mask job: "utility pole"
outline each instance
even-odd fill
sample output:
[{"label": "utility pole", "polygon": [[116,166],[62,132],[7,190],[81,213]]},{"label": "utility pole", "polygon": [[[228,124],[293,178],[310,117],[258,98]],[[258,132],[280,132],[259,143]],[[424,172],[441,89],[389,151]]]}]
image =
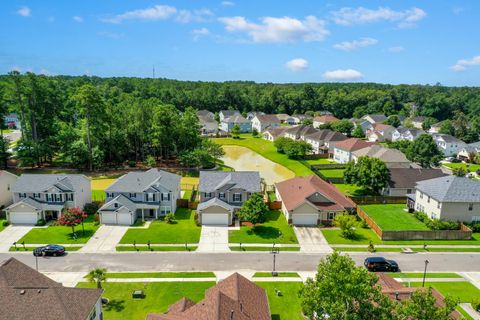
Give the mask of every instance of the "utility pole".
[{"label": "utility pole", "polygon": [[425,262],[425,265],[423,278],[422,287],[424,287],[425,283],[426,274],[427,270],[427,266],[429,262],[428,260],[423,261]]}]

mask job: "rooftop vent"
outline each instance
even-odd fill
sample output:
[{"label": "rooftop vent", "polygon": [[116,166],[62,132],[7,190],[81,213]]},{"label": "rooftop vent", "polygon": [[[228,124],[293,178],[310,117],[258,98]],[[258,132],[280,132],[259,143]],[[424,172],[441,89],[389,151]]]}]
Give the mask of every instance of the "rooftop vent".
[{"label": "rooftop vent", "polygon": [[21,290],[20,293],[20,295],[24,295],[25,294],[25,290]]}]

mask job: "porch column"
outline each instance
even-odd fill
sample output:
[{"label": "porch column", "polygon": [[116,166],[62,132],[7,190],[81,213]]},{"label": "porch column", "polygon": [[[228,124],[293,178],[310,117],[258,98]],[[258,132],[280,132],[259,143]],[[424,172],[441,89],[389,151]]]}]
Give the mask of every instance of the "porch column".
[{"label": "porch column", "polygon": [[159,208],[155,209],[155,215],[156,219],[159,219],[158,214],[158,209]]},{"label": "porch column", "polygon": [[144,210],[142,207],[142,221],[145,221],[144,216]]}]

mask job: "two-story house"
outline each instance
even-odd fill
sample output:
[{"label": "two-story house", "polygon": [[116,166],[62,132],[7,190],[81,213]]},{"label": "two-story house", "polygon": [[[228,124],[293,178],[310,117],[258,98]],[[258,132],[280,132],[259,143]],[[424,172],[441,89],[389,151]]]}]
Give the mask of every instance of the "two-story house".
[{"label": "two-story house", "polygon": [[337,142],[334,148],[333,159],[338,163],[345,164],[354,159],[353,158],[352,153],[357,150],[359,150],[370,146],[375,143],[365,141],[357,138],[350,138],[343,141]]},{"label": "two-story house", "polygon": [[17,180],[13,187],[13,204],[6,208],[7,216],[8,221],[13,224],[35,224],[41,219],[48,221],[55,220],[59,218],[64,208],[78,207],[82,209],[87,203],[91,203],[91,181],[88,177],[78,174],[22,174]]},{"label": "two-story house", "polygon": [[199,222],[203,225],[232,225],[235,211],[241,207],[244,201],[248,199],[252,193],[261,192],[260,176],[259,172],[249,171],[221,172],[215,171],[200,171],[199,184],[198,190],[200,198],[200,202],[197,208]]},{"label": "two-story house", "polygon": [[471,162],[473,160],[472,158],[479,154],[480,154],[480,141],[478,142],[468,144],[461,149],[460,150],[457,155],[458,159],[459,159]]},{"label": "two-story house", "polygon": [[306,136],[310,135],[320,130],[313,128],[313,126],[307,125],[296,125],[298,126],[291,127],[284,131],[284,137],[289,138],[293,140],[300,140],[304,141],[306,137]]},{"label": "two-story house", "polygon": [[333,131],[329,130],[319,130],[319,131],[309,135],[305,136],[305,141],[312,146],[312,153],[315,154],[332,153],[333,155],[334,148],[337,142],[346,140],[347,138],[346,136],[338,132]]},{"label": "two-story house", "polygon": [[8,171],[0,170],[0,209],[1,209],[10,205],[13,203],[13,194],[12,190],[14,185],[18,178],[16,175],[9,172]]},{"label": "two-story house", "polygon": [[221,110],[219,113],[219,119],[221,123],[224,119],[225,119],[232,116],[239,115],[240,115],[240,112],[237,110]]},{"label": "two-story house", "polygon": [[372,124],[378,123],[382,123],[387,120],[387,117],[385,115],[381,114],[367,114],[360,119],[365,120]]},{"label": "two-story house", "polygon": [[437,178],[421,181],[416,184],[415,190],[414,194],[408,194],[408,206],[411,211],[420,211],[425,213],[432,219],[440,219],[452,221],[473,222],[480,222],[480,182],[469,178],[453,176],[446,176]]},{"label": "two-story house", "polygon": [[352,151],[352,160],[356,162],[360,157],[365,156],[378,159],[384,162],[388,168],[411,168],[414,164],[410,162],[402,152],[396,149],[386,148],[378,144],[374,144],[358,150]]},{"label": "two-story house", "polygon": [[254,116],[261,115],[265,115],[265,113],[264,112],[256,111],[251,111],[247,113],[246,118],[247,120],[251,121],[256,117]]},{"label": "two-story house", "polygon": [[442,151],[445,157],[449,157],[452,156],[457,155],[460,150],[464,148],[467,144],[461,140],[458,139],[450,135],[446,134],[432,134],[432,136],[438,147],[440,151]]},{"label": "two-story house", "polygon": [[272,114],[266,114],[260,115],[258,114],[253,117],[252,122],[252,130],[255,129],[260,133],[265,131],[266,129],[278,127],[280,126],[280,121],[276,115]]},{"label": "two-story house", "polygon": [[409,128],[399,127],[392,133],[391,137],[391,141],[393,142],[406,140],[407,141],[413,141],[419,137],[421,135],[426,133],[422,130],[415,128]]},{"label": "two-story house", "polygon": [[392,135],[396,130],[394,127],[386,124],[380,123],[374,123],[371,128],[369,128],[366,132],[366,137],[368,141],[373,142],[377,142],[392,141]]},{"label": "two-story house", "polygon": [[181,176],[154,168],[144,172],[131,172],[119,178],[118,180],[105,190],[106,194],[106,203],[99,210],[101,223],[107,224],[128,225],[134,224],[137,218],[146,219],[158,219],[169,213],[175,213],[177,199],[180,198],[180,184]]},{"label": "two-story house", "polygon": [[264,139],[272,142],[276,140],[277,138],[282,137],[283,137],[285,132],[288,128],[288,127],[281,126],[281,127],[270,128],[264,131],[262,135]]},{"label": "two-story house", "polygon": [[249,132],[251,132],[252,128],[252,126],[251,121],[248,120],[241,115],[237,114],[223,119],[222,121],[221,119],[221,130],[225,132],[231,132],[231,131],[236,124],[240,127],[240,132],[244,133]]},{"label": "two-story house", "polygon": [[201,125],[200,131],[201,135],[206,136],[215,135],[218,131],[219,127],[218,122],[213,119],[215,118],[208,116],[200,115],[198,116],[200,127]]}]

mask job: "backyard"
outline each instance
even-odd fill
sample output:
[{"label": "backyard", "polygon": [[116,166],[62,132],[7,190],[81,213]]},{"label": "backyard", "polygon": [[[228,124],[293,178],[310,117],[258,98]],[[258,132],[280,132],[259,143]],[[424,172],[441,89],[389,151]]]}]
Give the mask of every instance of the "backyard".
[{"label": "backyard", "polygon": [[[469,303],[476,299],[480,298],[480,289],[477,288],[472,284],[466,281],[462,282],[425,282],[425,287],[429,286],[438,290],[441,294],[445,296],[450,295],[450,296],[459,298],[461,303]],[[423,284],[420,281],[415,283],[411,283],[411,286],[419,287]]]},{"label": "backyard", "polygon": [[480,164],[475,164],[457,163],[444,163],[443,165],[451,169],[463,167],[464,168],[471,172],[475,172],[478,170],[480,170]]},{"label": "backyard", "polygon": [[406,208],[405,204],[377,204],[373,205],[366,205],[360,206],[368,215],[369,217],[373,219],[382,230],[386,231],[425,230],[430,230],[427,226],[405,210]]},{"label": "backyard", "polygon": [[297,244],[298,242],[292,227],[287,222],[283,214],[279,211],[269,211],[265,222],[254,227],[241,226],[239,230],[229,231],[229,240],[230,244],[235,243],[273,243],[273,242],[281,244]]},{"label": "backyard", "polygon": [[372,195],[370,192],[364,189],[363,188],[353,184],[334,184],[336,188],[342,192],[344,194],[348,196],[365,196]]},{"label": "backyard", "polygon": [[99,228],[99,224],[96,224],[93,216],[90,216],[85,220],[84,225],[85,233],[83,233],[81,224],[75,227],[76,239],[73,238],[71,227],[65,226],[51,226],[39,228],[34,228],[18,241],[17,243],[25,242],[25,244],[83,244],[87,242]]},{"label": "backyard", "polygon": [[99,179],[92,179],[91,181],[92,197],[92,201],[97,201],[101,202],[105,201],[106,196],[104,190],[108,188],[108,187],[116,181],[116,179],[108,178],[101,178]]},{"label": "backyard", "polygon": [[345,169],[325,169],[323,170],[319,170],[320,173],[326,178],[343,178],[344,176]]},{"label": "backyard", "polygon": [[145,229],[141,228],[130,228],[123,237],[120,242],[122,244],[132,244],[134,241],[138,244],[145,244],[149,241],[153,244],[183,244],[188,243],[190,244],[199,242],[201,228],[196,225],[195,220],[195,212],[185,208],[178,208],[175,214],[175,223],[171,224],[161,221],[156,220],[151,223],[149,227]]}]

